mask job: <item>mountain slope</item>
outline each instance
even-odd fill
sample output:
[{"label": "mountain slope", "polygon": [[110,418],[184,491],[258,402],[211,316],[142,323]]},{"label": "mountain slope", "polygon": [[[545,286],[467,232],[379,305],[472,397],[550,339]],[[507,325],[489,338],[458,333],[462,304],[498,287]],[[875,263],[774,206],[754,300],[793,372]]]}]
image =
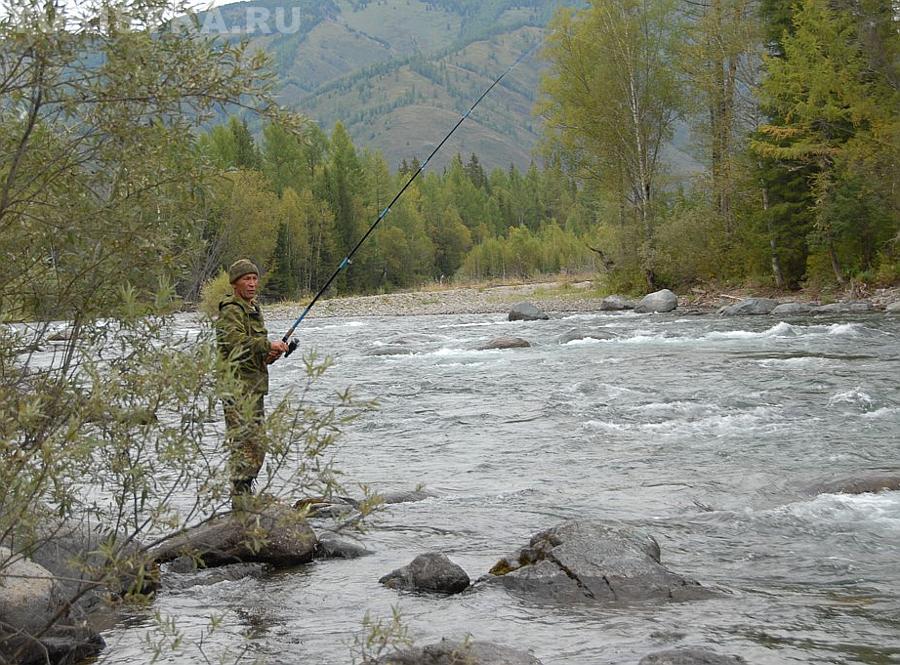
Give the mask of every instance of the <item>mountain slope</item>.
[{"label": "mountain slope", "polygon": [[[544,27],[559,4],[577,5],[581,3],[550,0],[323,0],[299,0],[286,11],[279,0],[260,0],[222,6],[216,25],[249,36],[252,45],[272,54],[280,82],[280,102],[307,114],[328,131],[339,120],[346,126],[357,145],[380,150],[393,168],[404,158],[423,160],[483,91],[521,55],[540,41]],[[528,166],[541,123],[532,114],[542,64],[536,53],[519,64],[476,109],[437,156],[437,165],[445,164],[456,153],[476,153],[486,167]],[[268,16],[267,22],[256,20],[254,16]]]}]

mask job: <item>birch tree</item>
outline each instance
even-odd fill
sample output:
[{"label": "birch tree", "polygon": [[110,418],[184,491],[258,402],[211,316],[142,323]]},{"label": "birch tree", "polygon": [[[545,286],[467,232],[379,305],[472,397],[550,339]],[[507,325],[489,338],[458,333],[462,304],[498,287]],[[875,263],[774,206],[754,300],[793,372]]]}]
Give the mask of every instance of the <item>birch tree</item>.
[{"label": "birch tree", "polygon": [[662,148],[672,135],[676,120],[681,116],[682,100],[680,85],[673,63],[680,22],[673,3],[668,0],[597,0],[584,10],[561,9],[553,22],[544,54],[551,66],[542,83],[543,98],[540,110],[546,121],[550,149],[562,153],[566,163],[583,178],[589,179],[621,201],[625,222],[638,224],[640,265],[649,287],[654,286],[654,206],[659,178],[664,169]]}]

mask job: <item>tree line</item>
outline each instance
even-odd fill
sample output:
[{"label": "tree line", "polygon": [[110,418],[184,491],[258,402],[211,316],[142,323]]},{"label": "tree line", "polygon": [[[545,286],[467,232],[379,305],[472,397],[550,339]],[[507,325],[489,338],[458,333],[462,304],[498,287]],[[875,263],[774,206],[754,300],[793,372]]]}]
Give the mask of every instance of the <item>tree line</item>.
[{"label": "tree line", "polygon": [[[475,155],[455,158],[442,173],[424,172],[338,283],[336,291],[363,293],[414,287],[432,280],[523,277],[554,272],[604,270],[610,288],[634,291],[713,280],[788,288],[844,286],[851,282],[889,284],[900,278],[897,172],[898,47],[897,14],[888,0],[805,0],[794,5],[765,0],[712,0],[704,5],[675,0],[597,0],[584,9],[560,8],[551,24],[542,57],[548,62],[537,109],[546,126],[540,149],[543,167],[497,169],[486,174]],[[242,252],[252,254],[267,270],[265,296],[291,299],[315,290],[419,165],[412,157],[393,170],[379,154],[357,149],[340,122],[329,135],[311,125],[298,137],[269,124],[256,141],[242,120],[234,118],[199,138],[202,155],[227,173],[210,196],[209,232],[221,266]],[[670,154],[674,134],[689,130],[696,167],[687,176]],[[251,220],[255,245],[242,245],[240,227]]]},{"label": "tree line", "polygon": [[[855,282],[893,283],[900,277],[900,248],[897,186],[898,128],[898,15],[896,3],[885,0],[713,0],[703,3],[673,0],[596,0],[582,10],[560,9],[550,27],[545,56],[551,66],[543,81],[540,112],[545,121],[544,153],[555,157],[593,200],[595,241],[611,260],[613,281],[627,287],[677,285],[708,279],[766,284],[784,288],[842,286]],[[689,126],[701,167],[688,181],[676,179],[666,152],[675,131]]]},{"label": "tree line", "polygon": [[[198,152],[221,171],[221,177],[203,193],[205,200],[206,273],[198,275],[201,281],[239,257],[248,256],[259,264],[263,273],[263,297],[270,299],[294,299],[316,291],[420,166],[416,158],[402,161],[394,172],[379,153],[357,149],[341,122],[328,135],[314,125],[298,136],[270,123],[263,128],[260,141],[255,140],[245,120],[234,117],[199,137]],[[546,273],[593,271],[598,257],[589,247],[585,235],[589,229],[575,180],[558,170],[531,167],[524,173],[514,166],[486,172],[474,153],[466,161],[458,154],[442,172],[423,171],[354,257],[351,269],[341,275],[333,287],[336,292],[367,293],[413,287],[429,282],[462,278],[525,277]]]}]

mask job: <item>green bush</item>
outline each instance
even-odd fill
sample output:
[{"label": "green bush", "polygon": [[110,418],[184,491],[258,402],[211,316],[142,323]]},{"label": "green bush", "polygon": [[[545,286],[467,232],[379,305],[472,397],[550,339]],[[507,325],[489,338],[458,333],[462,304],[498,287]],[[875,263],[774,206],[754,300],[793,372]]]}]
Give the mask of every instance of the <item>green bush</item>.
[{"label": "green bush", "polygon": [[217,276],[209,280],[202,286],[200,296],[199,310],[203,313],[212,318],[218,315],[218,305],[221,300],[232,293],[232,288],[229,282],[227,273],[223,269]]}]

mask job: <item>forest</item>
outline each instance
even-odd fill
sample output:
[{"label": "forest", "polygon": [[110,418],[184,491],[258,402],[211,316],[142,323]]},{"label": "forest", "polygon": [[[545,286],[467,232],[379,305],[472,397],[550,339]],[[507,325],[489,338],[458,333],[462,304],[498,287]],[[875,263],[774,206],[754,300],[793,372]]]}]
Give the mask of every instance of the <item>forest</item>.
[{"label": "forest", "polygon": [[[541,57],[548,63],[536,112],[544,123],[544,140],[532,166],[524,173],[513,167],[485,172],[477,155],[457,156],[442,173],[424,172],[391,213],[337,286],[337,292],[372,293],[450,280],[525,279],[543,274],[601,272],[610,290],[636,291],[663,286],[677,289],[708,281],[792,289],[894,284],[900,276],[897,176],[898,42],[896,13],[890,2],[806,0],[796,5],[746,0],[715,0],[703,6],[668,0],[597,2],[582,10],[561,9],[551,25]],[[265,298],[294,299],[315,291],[418,167],[417,155],[391,166],[377,153],[356,148],[340,122],[328,134],[312,124],[298,138],[270,124],[254,139],[245,120],[235,117],[198,138],[198,151],[224,174],[209,192],[205,219],[210,265],[220,267],[244,253],[265,265]],[[690,130],[690,149],[701,168],[688,169],[671,159],[670,145],[679,128]],[[189,290],[193,296],[208,273],[195,276]],[[252,240],[240,231],[252,219]]]},{"label": "forest", "polygon": [[[546,274],[598,274],[605,289],[632,292],[661,287],[683,289],[700,282],[817,289],[893,284],[900,278],[897,178],[898,124],[898,11],[888,0],[804,0],[794,5],[768,0],[712,0],[704,5],[668,0],[616,0],[557,10],[537,56],[546,65],[534,113],[544,135],[530,168],[483,168],[484,155],[458,155],[443,170],[424,169],[336,283],[331,294],[374,293],[456,281],[527,279]],[[5,62],[0,212],[11,287],[4,298],[5,319],[64,316],[78,297],[72,285],[88,267],[148,247],[139,261],[123,260],[113,274],[141,295],[166,282],[185,302],[198,303],[202,288],[238,256],[249,256],[262,268],[264,300],[300,299],[315,292],[426,157],[416,154],[390,165],[378,152],[355,146],[343,123],[323,129],[309,119],[279,111],[272,96],[278,85],[267,55],[207,34],[182,43],[119,27],[109,37],[110,49],[96,77],[85,34],[41,42],[47,65],[39,68],[26,55]],[[196,93],[186,58],[201,59],[211,49],[232,63],[230,88],[184,112],[184,95]],[[167,68],[179,71],[181,89],[157,74]],[[11,23],[6,43],[29,39]],[[211,107],[230,97],[229,116]],[[695,160],[676,159],[675,142]],[[245,102],[255,94],[267,96],[264,105]]]}]

